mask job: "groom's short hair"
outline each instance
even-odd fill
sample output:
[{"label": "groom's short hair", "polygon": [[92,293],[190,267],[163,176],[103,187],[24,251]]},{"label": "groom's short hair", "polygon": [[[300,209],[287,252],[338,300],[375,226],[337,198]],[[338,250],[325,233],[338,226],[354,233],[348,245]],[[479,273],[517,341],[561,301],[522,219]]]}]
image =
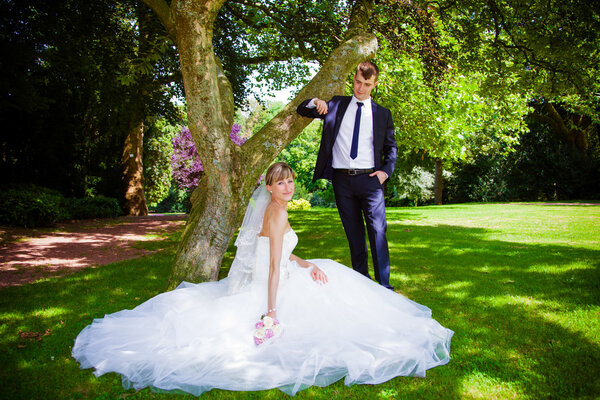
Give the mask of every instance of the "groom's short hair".
[{"label": "groom's short hair", "polygon": [[359,64],[357,68],[357,73],[360,72],[363,78],[367,80],[371,78],[371,76],[375,75],[375,81],[377,81],[378,76],[379,72],[379,69],[376,64],[372,62],[367,60]]}]

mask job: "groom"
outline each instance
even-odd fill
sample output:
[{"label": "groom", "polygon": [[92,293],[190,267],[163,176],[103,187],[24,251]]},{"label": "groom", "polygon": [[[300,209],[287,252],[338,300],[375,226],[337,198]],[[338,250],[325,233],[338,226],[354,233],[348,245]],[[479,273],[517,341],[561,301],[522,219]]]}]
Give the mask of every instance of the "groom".
[{"label": "groom", "polygon": [[377,84],[379,70],[375,64],[369,61],[359,64],[353,80],[353,96],[336,96],[327,102],[317,98],[306,100],[298,106],[297,111],[301,116],[324,119],[322,138],[314,172],[313,181],[320,179],[328,179],[332,181],[337,207],[349,244],[353,269],[370,278],[368,267],[368,259],[365,235],[365,222],[369,239],[376,280],[385,287],[393,289],[389,284],[390,264],[386,231],[387,225],[385,213],[383,182],[391,176],[395,166],[397,149],[391,112],[387,109],[371,101],[370,94]]}]

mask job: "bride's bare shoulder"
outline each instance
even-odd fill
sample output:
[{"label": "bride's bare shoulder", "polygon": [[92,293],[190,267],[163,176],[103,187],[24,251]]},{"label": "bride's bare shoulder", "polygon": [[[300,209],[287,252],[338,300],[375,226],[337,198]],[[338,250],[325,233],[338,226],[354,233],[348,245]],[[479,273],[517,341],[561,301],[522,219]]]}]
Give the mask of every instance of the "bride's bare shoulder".
[{"label": "bride's bare shoulder", "polygon": [[287,220],[288,216],[288,214],[287,210],[277,204],[271,203],[267,205],[265,212],[265,219],[269,218],[272,219],[279,220],[283,219]]},{"label": "bride's bare shoulder", "polygon": [[288,220],[288,215],[287,210],[275,204],[269,204],[266,209],[263,221],[263,233],[267,233],[267,236],[269,236],[268,232],[275,231],[285,231],[289,225]]}]

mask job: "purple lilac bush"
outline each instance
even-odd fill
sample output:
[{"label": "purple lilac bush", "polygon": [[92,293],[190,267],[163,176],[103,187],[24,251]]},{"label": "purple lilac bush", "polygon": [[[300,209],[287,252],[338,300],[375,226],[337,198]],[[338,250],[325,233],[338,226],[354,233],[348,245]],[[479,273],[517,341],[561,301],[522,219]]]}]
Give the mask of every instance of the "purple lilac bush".
[{"label": "purple lilac bush", "polygon": [[[172,139],[173,151],[171,158],[172,175],[178,187],[185,190],[191,190],[197,187],[203,172],[203,166],[193,140],[190,130],[186,127],[182,127],[181,132]],[[239,136],[240,126],[234,123],[229,135],[231,139],[236,145],[241,146],[247,139]]]}]

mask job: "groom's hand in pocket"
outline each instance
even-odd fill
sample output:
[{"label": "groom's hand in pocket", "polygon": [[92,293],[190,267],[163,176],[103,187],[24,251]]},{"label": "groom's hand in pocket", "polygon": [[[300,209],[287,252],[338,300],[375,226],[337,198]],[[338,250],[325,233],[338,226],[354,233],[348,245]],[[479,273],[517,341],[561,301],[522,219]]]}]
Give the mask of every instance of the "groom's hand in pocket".
[{"label": "groom's hand in pocket", "polygon": [[383,171],[379,170],[369,174],[370,177],[377,176],[381,185],[383,185],[383,184],[388,177],[387,173],[386,173]]}]

